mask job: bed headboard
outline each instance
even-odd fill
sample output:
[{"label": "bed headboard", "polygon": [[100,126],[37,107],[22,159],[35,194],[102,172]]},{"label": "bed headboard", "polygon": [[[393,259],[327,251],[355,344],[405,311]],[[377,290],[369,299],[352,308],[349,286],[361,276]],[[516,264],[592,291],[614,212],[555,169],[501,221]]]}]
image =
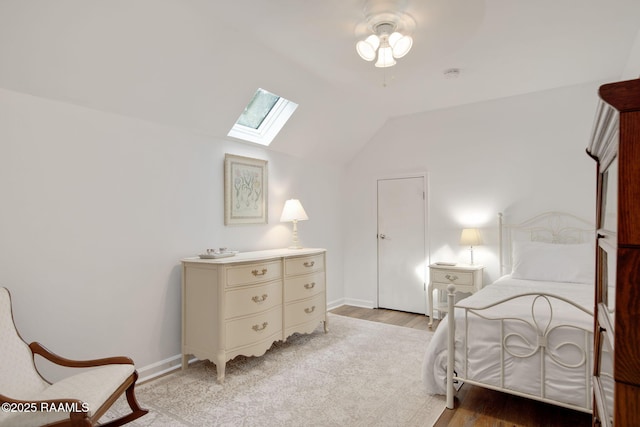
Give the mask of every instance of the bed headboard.
[{"label": "bed headboard", "polygon": [[500,254],[500,275],[509,274],[512,269],[512,245],[514,241],[537,241],[551,243],[582,243],[593,242],[595,238],[595,227],[593,223],[571,214],[562,212],[553,211],[539,214],[519,224],[505,224],[503,218],[503,213],[498,213]]}]

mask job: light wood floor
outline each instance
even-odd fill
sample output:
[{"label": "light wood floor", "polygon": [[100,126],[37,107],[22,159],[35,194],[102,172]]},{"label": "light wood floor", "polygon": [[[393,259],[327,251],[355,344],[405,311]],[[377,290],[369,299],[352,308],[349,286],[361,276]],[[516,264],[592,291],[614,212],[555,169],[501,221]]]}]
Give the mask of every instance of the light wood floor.
[{"label": "light wood floor", "polygon": [[[457,393],[454,409],[445,411],[433,427],[459,426],[464,427],[476,426],[497,427],[515,426],[520,427],[578,427],[591,425],[591,415],[542,403],[466,384]],[[383,309],[371,309],[349,306],[342,306],[330,311],[335,314],[373,321],[420,329],[428,330],[428,316],[416,314]],[[437,326],[437,320],[434,324],[434,331]]]}]

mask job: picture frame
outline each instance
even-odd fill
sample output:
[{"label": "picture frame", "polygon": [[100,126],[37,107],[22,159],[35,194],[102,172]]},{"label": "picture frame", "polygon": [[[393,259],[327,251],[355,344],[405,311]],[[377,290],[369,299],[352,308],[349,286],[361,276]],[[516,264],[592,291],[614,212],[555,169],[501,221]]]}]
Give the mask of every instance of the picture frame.
[{"label": "picture frame", "polygon": [[224,204],[225,214],[224,219],[225,225],[254,224],[266,224],[268,220],[268,162],[264,160],[229,154],[225,154],[224,167]]}]

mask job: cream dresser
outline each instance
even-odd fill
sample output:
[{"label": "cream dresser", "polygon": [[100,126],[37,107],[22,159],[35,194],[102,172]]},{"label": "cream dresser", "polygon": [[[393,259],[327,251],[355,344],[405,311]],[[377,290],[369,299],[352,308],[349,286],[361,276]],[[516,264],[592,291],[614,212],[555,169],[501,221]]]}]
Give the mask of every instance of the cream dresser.
[{"label": "cream dresser", "polygon": [[226,362],[239,355],[259,356],[265,353],[275,341],[285,340],[293,333],[312,333],[321,321],[327,333],[325,266],[325,249],[306,249],[280,249],[240,253],[232,257],[213,259],[187,258],[182,260],[182,368],[187,368],[189,355],[193,355],[200,359],[208,359],[216,365],[218,381],[224,382]]}]

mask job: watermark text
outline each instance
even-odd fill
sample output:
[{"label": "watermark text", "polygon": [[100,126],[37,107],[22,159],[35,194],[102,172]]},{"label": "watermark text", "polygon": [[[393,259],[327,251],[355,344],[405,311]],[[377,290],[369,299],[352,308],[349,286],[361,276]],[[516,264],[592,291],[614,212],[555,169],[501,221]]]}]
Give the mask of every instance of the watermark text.
[{"label": "watermark text", "polygon": [[85,402],[3,402],[0,406],[0,410],[3,412],[20,412],[24,413],[29,412],[89,412],[89,405]]}]

